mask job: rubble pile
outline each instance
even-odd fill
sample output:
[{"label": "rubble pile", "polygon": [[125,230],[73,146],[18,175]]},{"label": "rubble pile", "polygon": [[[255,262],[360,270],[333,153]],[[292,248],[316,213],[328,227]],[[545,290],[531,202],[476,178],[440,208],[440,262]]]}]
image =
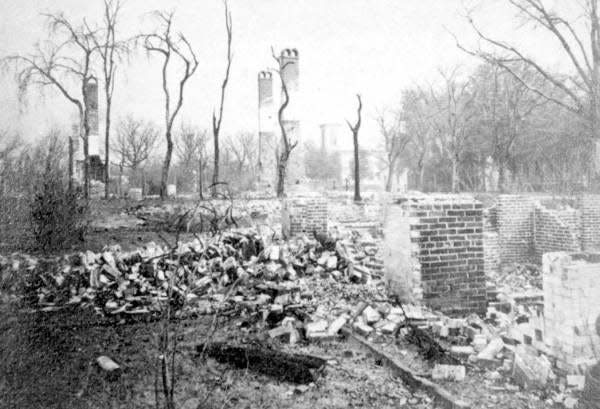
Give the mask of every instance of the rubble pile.
[{"label": "rubble pile", "polygon": [[237,280],[240,287],[228,302],[251,308],[268,303],[275,309],[299,302],[300,294],[291,290],[300,288],[299,278],[313,276],[332,279],[344,283],[365,283],[377,273],[368,268],[376,254],[376,248],[370,243],[364,243],[355,237],[347,240],[330,239],[327,248],[314,239],[302,237],[287,243],[266,245],[265,240],[253,231],[226,232],[216,237],[195,240],[172,249],[152,243],[134,252],[121,252],[117,247],[98,253],[88,252],[51,259],[41,259],[19,254],[0,259],[0,273],[3,278],[19,276],[23,279],[21,284],[26,304],[35,309],[50,311],[70,305],[92,306],[101,315],[158,313],[168,299],[175,310],[186,306],[187,312],[208,313],[214,311],[214,303],[223,303],[227,289]]},{"label": "rubble pile", "polygon": [[[22,301],[34,310],[51,311],[71,306],[94,309],[102,317],[123,317],[141,314],[157,315],[170,305],[178,316],[221,313],[234,316],[242,332],[256,332],[271,341],[294,345],[303,342],[326,342],[337,339],[348,330],[371,342],[415,345],[429,365],[426,375],[437,382],[463,382],[473,372],[482,371],[485,382],[500,390],[543,388],[548,405],[560,403],[565,407],[575,407],[578,395],[584,387],[584,373],[559,374],[546,354],[542,352],[534,329],[539,316],[537,300],[499,296],[496,302],[491,303],[484,318],[474,315],[462,318],[451,318],[419,306],[404,304],[389,295],[382,274],[383,267],[378,252],[378,244],[370,235],[354,232],[343,237],[315,232],[313,239],[303,236],[287,241],[270,242],[253,230],[237,230],[171,247],[150,243],[137,251],[125,252],[111,247],[100,253],[87,252],[51,259],[40,259],[20,254],[0,258],[0,289],[5,290],[10,277],[18,276],[23,279],[19,293],[25,294]],[[539,269],[524,266],[495,276],[501,294],[512,294],[516,286],[525,291],[538,289]],[[222,355],[234,355],[236,363],[239,350],[227,349],[216,351]]]},{"label": "rubble pile", "polygon": [[246,227],[259,223],[270,223],[278,221],[273,219],[273,215],[280,215],[281,206],[280,202],[273,200],[258,200],[248,201],[240,205],[236,202],[234,207],[231,200],[212,200],[207,202],[169,203],[164,203],[153,205],[143,204],[129,208],[127,212],[142,220],[149,226],[169,231],[185,230],[190,231],[208,231],[212,224],[216,223],[219,230],[229,226]]},{"label": "rubble pile", "polygon": [[491,277],[498,290],[508,294],[513,293],[521,293],[531,291],[538,291],[542,289],[542,273],[539,266],[528,264],[523,265],[517,265],[502,270]]}]

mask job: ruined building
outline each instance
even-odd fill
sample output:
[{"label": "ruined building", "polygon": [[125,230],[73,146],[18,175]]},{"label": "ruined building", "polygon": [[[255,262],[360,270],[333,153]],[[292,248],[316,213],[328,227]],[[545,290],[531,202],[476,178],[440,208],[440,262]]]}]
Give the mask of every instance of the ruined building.
[{"label": "ruined building", "polygon": [[273,97],[273,73],[265,70],[258,73],[258,155],[259,177],[259,184],[267,183],[273,179],[275,158],[274,156],[276,139],[275,140],[276,118]]},{"label": "ruined building", "polygon": [[[90,164],[89,169],[91,181],[102,181],[104,173],[104,165],[101,158],[101,138],[99,134],[99,115],[98,92],[98,83],[96,77],[91,77],[85,86],[84,103],[87,108],[88,122],[90,129],[88,140],[88,151]],[[73,155],[74,177],[76,181],[83,182],[84,176],[84,145],[82,137],[80,135],[79,126],[74,126],[73,131]]]},{"label": "ruined building", "polygon": [[[258,73],[258,154],[260,186],[273,185],[275,178],[275,171],[278,147],[281,142],[281,134],[278,119],[278,111],[285,98],[282,87],[278,100],[274,91],[274,76],[272,72],[265,70]],[[280,52],[279,60],[281,76],[287,87],[289,98],[289,103],[283,114],[283,124],[290,142],[300,141],[299,85],[299,52],[295,49],[285,49]],[[279,80],[275,75],[278,85]]]}]

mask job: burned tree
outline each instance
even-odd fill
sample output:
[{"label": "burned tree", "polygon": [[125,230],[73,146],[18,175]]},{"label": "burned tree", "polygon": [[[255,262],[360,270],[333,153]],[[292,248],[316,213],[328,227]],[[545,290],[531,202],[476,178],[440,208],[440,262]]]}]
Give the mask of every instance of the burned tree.
[{"label": "burned tree", "polygon": [[[90,123],[89,112],[92,101],[87,97],[88,87],[95,79],[92,74],[92,57],[95,50],[94,38],[95,34],[84,23],[78,26],[66,18],[62,13],[44,15],[47,19],[52,40],[42,45],[37,44],[34,53],[9,55],[3,59],[4,63],[15,63],[17,79],[21,99],[31,86],[50,87],[56,88],[60,94],[76,107],[79,117],[79,134],[83,141],[84,167],[84,195],[87,200],[89,196],[89,182],[90,178],[89,147]],[[77,89],[70,89],[72,83],[77,84]]]},{"label": "burned tree", "polygon": [[279,74],[283,96],[283,100],[278,110],[278,123],[280,128],[281,138],[281,142],[276,149],[276,166],[277,170],[276,191],[277,197],[283,197],[285,193],[285,182],[288,164],[291,153],[298,143],[298,141],[290,141],[285,124],[284,113],[289,104],[290,99],[287,85],[283,75],[284,70],[288,65],[297,63],[292,60],[284,61],[284,57],[277,57],[271,48],[273,58],[278,62],[279,69],[275,71]]},{"label": "burned tree", "polygon": [[221,91],[218,117],[213,110],[212,119],[214,150],[214,162],[213,167],[212,190],[211,194],[214,198],[217,194],[219,181],[219,156],[220,152],[219,143],[219,136],[222,122],[226,88],[228,83],[232,59],[232,53],[231,49],[232,39],[232,23],[231,14],[226,0],[224,0],[225,12],[225,22],[227,34],[227,62],[225,76],[221,85]]},{"label": "burned tree", "polygon": [[126,41],[118,41],[116,37],[116,31],[118,19],[122,4],[119,0],[104,0],[104,6],[103,25],[101,33],[93,37],[95,47],[100,55],[102,73],[104,85],[105,109],[105,166],[104,170],[105,198],[109,197],[109,183],[110,173],[109,169],[110,157],[110,144],[111,114],[112,104],[117,66],[117,60],[130,50]]},{"label": "burned tree", "polygon": [[357,122],[353,125],[347,120],[348,127],[352,133],[354,150],[354,202],[361,202],[360,187],[360,174],[359,151],[358,135],[360,128],[361,124],[362,102],[360,94],[356,94],[358,102],[357,115]]},{"label": "burned tree", "polygon": [[[160,197],[165,200],[167,193],[167,186],[174,144],[172,134],[173,124],[183,104],[185,85],[195,72],[198,66],[196,55],[184,34],[180,32],[176,36],[172,31],[174,13],[154,12],[155,16],[158,18],[160,27],[158,31],[150,34],[143,34],[138,37],[143,41],[143,46],[148,53],[157,53],[163,57],[162,74],[162,87],[165,98],[165,136],[167,147],[161,173],[161,180]],[[176,97],[173,101],[169,88],[168,70],[174,59],[178,59],[183,65],[184,70],[179,79]],[[172,111],[172,104],[175,101],[175,107]]]}]

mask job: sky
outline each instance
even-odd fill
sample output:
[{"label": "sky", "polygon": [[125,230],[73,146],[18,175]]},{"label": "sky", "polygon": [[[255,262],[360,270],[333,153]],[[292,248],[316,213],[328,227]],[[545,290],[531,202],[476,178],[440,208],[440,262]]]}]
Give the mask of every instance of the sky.
[{"label": "sky", "polygon": [[[343,123],[356,117],[356,92],[362,95],[364,107],[363,138],[365,145],[377,146],[379,140],[375,120],[378,111],[398,106],[402,89],[415,84],[435,83],[439,78],[439,71],[457,66],[466,74],[480,62],[457,49],[453,34],[465,44],[475,46],[475,36],[465,17],[466,10],[472,10],[480,27],[486,32],[517,44],[549,65],[560,68],[564,61],[555,42],[543,33],[522,27],[513,10],[502,1],[440,0],[229,0],[233,23],[233,61],[230,81],[227,90],[223,123],[223,135],[233,135],[241,131],[257,132],[257,72],[275,66],[270,49],[295,48],[299,50],[301,95],[297,99],[303,113],[302,138],[318,141],[318,124],[326,122]],[[123,37],[150,30],[154,24],[149,12],[156,10],[175,10],[175,28],[185,34],[194,48],[200,64],[185,90],[185,101],[179,120],[209,130],[212,111],[218,103],[219,89],[225,68],[226,42],[222,0],[126,0],[120,23]],[[101,22],[102,0],[0,0],[0,55],[31,52],[34,44],[47,38],[43,17],[39,13],[61,11],[75,21]],[[41,137],[49,128],[57,127],[69,130],[75,117],[75,109],[53,90],[29,92],[26,104],[18,101],[14,78],[10,71],[0,73],[0,125],[20,133],[26,141]],[[119,68],[114,101],[113,122],[128,114],[154,121],[163,127],[164,97],[161,89],[160,62],[158,58],[138,52]]]}]

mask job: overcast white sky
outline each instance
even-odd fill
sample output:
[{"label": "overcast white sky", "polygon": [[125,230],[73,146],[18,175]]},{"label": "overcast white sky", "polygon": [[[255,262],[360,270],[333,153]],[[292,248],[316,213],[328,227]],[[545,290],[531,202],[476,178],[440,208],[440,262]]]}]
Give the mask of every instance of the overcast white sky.
[{"label": "overcast white sky", "polygon": [[[229,0],[233,19],[233,40],[234,58],[224,117],[224,133],[233,133],[239,130],[255,131],[257,124],[257,71],[274,65],[269,49],[296,48],[300,51],[300,79],[306,123],[303,136],[317,138],[319,122],[339,122],[355,118],[355,92],[363,94],[366,118],[363,136],[371,143],[377,138],[373,118],[377,109],[398,103],[401,90],[414,83],[435,81],[438,69],[459,64],[467,72],[478,62],[457,49],[449,30],[467,44],[473,44],[474,36],[464,17],[465,9],[479,3],[475,11],[479,25],[489,32],[523,45],[526,50],[554,66],[562,66],[557,44],[542,33],[519,29],[519,21],[514,18],[514,11],[502,1],[438,0]],[[176,27],[188,36],[201,62],[197,73],[186,89],[186,100],[180,119],[208,129],[212,110],[217,100],[225,62],[225,34],[222,0],[127,0],[121,20],[122,35],[131,35],[148,28],[152,21],[146,13],[153,10],[176,10]],[[0,0],[0,54],[30,51],[35,42],[46,37],[42,12],[63,11],[74,20],[86,17],[89,22],[100,21],[101,0]],[[36,92],[30,93],[29,104],[25,109],[17,102],[14,80],[10,73],[3,73],[0,82],[0,125],[19,131],[28,138],[39,137],[49,126],[62,126],[69,130],[75,108],[50,91],[44,99]],[[162,123],[163,96],[161,91],[159,62],[140,53],[120,69],[115,98],[115,117],[131,113]]]}]

